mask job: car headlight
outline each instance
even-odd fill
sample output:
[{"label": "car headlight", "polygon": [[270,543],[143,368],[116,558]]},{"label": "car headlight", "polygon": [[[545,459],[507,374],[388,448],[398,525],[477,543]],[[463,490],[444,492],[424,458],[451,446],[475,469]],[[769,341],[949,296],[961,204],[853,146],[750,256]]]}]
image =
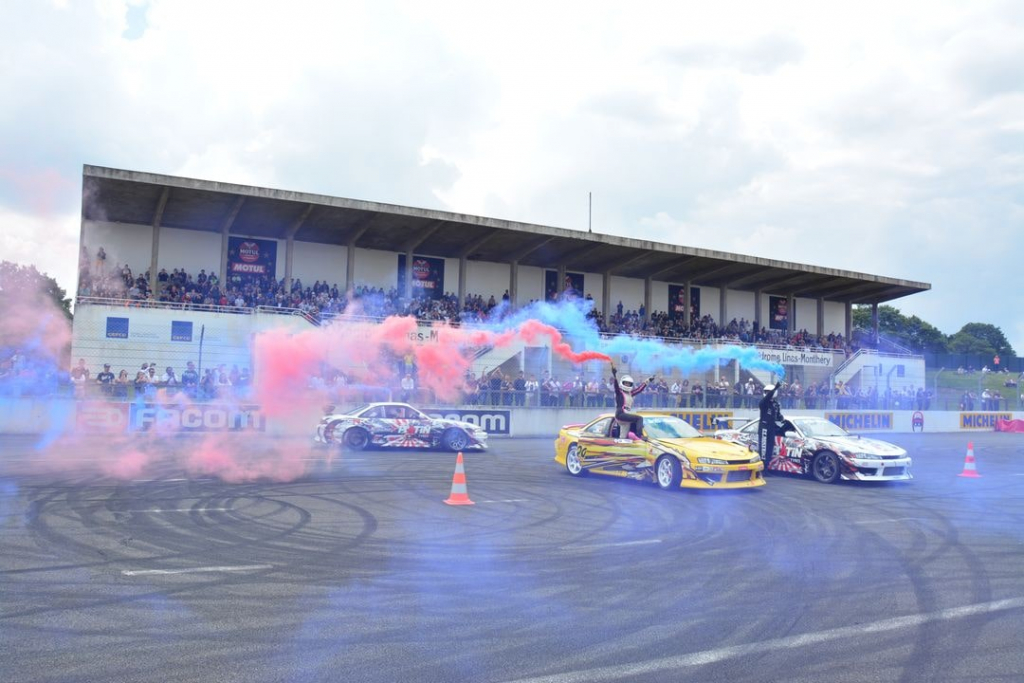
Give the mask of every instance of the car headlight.
[{"label": "car headlight", "polygon": [[758,456],[751,458],[749,462],[752,463],[756,463],[761,461],[761,459],[759,455]]},{"label": "car headlight", "polygon": [[728,461],[722,459],[714,458],[702,457],[698,457],[698,462],[702,464],[715,465],[727,465]]}]

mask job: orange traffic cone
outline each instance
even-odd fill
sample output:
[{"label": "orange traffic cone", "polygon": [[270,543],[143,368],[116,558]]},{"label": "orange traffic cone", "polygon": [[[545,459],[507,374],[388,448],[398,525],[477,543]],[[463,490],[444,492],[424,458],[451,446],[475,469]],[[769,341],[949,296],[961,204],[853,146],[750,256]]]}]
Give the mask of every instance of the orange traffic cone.
[{"label": "orange traffic cone", "polygon": [[976,471],[975,459],[973,449],[973,443],[969,441],[963,471],[957,476],[971,478],[979,478],[982,476]]},{"label": "orange traffic cone", "polygon": [[445,503],[449,505],[473,505],[474,503],[468,496],[463,460],[463,455],[460,451],[457,457],[456,468],[453,477],[452,486],[449,498],[443,501]]}]

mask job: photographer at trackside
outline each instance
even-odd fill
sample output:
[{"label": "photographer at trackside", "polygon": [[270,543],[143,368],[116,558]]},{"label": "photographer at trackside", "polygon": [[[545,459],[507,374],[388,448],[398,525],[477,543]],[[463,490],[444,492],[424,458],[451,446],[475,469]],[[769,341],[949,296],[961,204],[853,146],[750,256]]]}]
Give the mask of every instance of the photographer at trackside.
[{"label": "photographer at trackside", "polygon": [[[634,387],[633,378],[629,375],[625,375],[619,380],[616,367],[612,363],[611,368],[616,402],[615,419],[621,422],[632,423],[635,431],[629,433],[629,438],[636,440],[647,439],[644,430],[642,416],[632,412],[633,398],[642,392],[655,377],[651,376],[646,382]],[[620,439],[626,436],[620,434]]]},{"label": "photographer at trackside", "polygon": [[758,452],[766,468],[769,462],[775,453],[776,437],[781,434],[784,418],[781,412],[781,406],[775,394],[782,388],[788,385],[784,382],[772,385],[766,385],[763,390],[763,397],[759,404],[760,417],[758,435]]}]

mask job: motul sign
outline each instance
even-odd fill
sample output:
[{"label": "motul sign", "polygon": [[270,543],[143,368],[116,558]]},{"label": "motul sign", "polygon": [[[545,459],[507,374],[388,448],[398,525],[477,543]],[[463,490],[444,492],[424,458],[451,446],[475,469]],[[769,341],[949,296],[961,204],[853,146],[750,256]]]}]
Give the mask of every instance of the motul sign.
[{"label": "motul sign", "polygon": [[413,262],[413,269],[412,269],[414,277],[419,280],[424,280],[430,277],[430,265],[426,260],[418,259]]},{"label": "motul sign", "polygon": [[253,263],[257,261],[260,255],[258,243],[247,241],[239,245],[238,253],[241,260],[247,263]]}]

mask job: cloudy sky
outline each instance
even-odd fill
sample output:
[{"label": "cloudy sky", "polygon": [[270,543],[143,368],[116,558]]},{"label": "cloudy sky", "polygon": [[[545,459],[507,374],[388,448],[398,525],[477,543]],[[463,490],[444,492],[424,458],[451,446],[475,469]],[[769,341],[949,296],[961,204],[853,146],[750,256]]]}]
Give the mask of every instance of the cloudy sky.
[{"label": "cloudy sky", "polygon": [[1002,2],[522,2],[218,2],[214,0],[28,0],[6,7],[0,35],[0,258],[39,267],[73,290],[80,213],[82,164],[94,164],[456,211],[586,230],[588,192],[593,192],[594,231],[734,252],[932,283],[933,291],[893,302],[904,314],[916,314],[950,334],[969,321],[999,325],[1020,355],[1024,349],[1024,2]]}]

